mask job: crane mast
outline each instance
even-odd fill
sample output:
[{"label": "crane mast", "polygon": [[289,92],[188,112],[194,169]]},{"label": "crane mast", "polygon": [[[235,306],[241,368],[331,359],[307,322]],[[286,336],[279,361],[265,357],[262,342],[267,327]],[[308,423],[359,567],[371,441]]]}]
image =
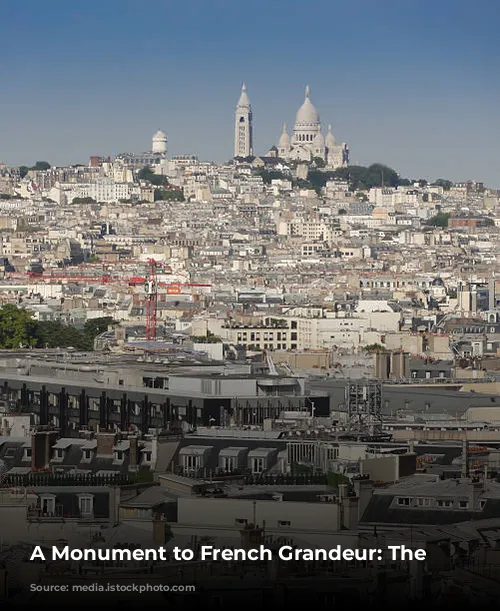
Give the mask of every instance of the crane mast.
[{"label": "crane mast", "polygon": [[148,260],[149,268],[149,273],[145,284],[146,300],[146,336],[147,340],[155,341],[156,337],[157,317],[158,287],[156,276],[156,262],[153,258]]}]

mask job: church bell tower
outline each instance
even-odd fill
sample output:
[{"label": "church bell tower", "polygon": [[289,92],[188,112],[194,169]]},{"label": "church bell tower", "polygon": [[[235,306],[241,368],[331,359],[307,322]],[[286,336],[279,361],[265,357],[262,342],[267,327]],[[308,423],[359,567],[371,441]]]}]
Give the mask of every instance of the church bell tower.
[{"label": "church bell tower", "polygon": [[235,136],[234,157],[247,157],[253,155],[253,139],[252,114],[250,102],[246,90],[245,84],[243,84],[240,97],[236,108],[235,117]]}]

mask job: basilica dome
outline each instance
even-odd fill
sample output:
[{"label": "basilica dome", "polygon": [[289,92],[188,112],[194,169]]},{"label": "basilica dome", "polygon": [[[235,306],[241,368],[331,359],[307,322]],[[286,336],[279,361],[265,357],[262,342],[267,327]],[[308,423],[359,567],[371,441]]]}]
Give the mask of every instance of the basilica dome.
[{"label": "basilica dome", "polygon": [[302,105],[299,109],[296,116],[295,124],[319,124],[320,120],[319,115],[316,109],[310,100],[309,88],[307,85],[305,93],[305,99]]},{"label": "basilica dome", "polygon": [[318,132],[315,137],[313,141],[313,145],[316,147],[320,147],[321,148],[325,146],[325,139],[321,133],[322,132]]}]

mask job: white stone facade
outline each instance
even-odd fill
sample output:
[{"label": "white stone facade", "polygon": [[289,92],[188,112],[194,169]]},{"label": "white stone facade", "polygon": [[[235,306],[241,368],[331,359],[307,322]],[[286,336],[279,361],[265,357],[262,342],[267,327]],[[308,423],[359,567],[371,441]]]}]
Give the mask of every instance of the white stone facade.
[{"label": "white stone facade", "polygon": [[253,137],[252,114],[250,101],[246,91],[246,86],[243,84],[240,97],[238,101],[235,114],[235,140],[234,157],[240,157],[245,158],[253,155]]},{"label": "white stone facade", "polygon": [[349,161],[349,150],[346,143],[337,144],[332,133],[331,125],[329,125],[326,137],[323,136],[320,118],[318,113],[310,99],[310,89],[306,86],[304,102],[297,112],[292,136],[288,136],[287,127],[285,123],[278,145],[278,156],[288,161],[301,161],[310,162],[317,158],[321,159],[328,168],[332,169],[347,166]]}]

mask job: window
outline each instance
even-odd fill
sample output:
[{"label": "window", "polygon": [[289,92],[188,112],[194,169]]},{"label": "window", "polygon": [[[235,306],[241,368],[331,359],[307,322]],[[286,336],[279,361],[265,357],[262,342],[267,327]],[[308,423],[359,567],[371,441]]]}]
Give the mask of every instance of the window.
[{"label": "window", "polygon": [[152,458],[152,452],[150,451],[148,451],[144,453],[144,460],[147,462],[151,462]]},{"label": "window", "polygon": [[449,508],[453,506],[453,501],[451,500],[438,500],[437,503],[438,507],[440,507]]},{"label": "window", "polygon": [[31,459],[32,455],[32,448],[30,447],[24,449],[24,454],[23,459]]},{"label": "window", "polygon": [[55,510],[55,497],[53,496],[42,496],[41,499],[41,505],[42,515],[45,514],[53,514]]},{"label": "window", "polygon": [[459,503],[459,508],[462,509],[466,509],[470,506],[469,505],[468,501],[462,500],[460,500]]},{"label": "window", "polygon": [[278,526],[282,527],[286,527],[291,526],[291,522],[289,521],[285,521],[281,520],[279,521],[278,522]]},{"label": "window", "polygon": [[223,457],[222,463],[222,467],[224,471],[231,471],[235,470],[235,462],[236,462],[234,457]]},{"label": "window", "polygon": [[420,507],[430,507],[432,504],[432,499],[430,498],[417,498],[417,505]]},{"label": "window", "polygon": [[16,448],[8,448],[5,453],[4,456],[4,458],[10,459],[15,457],[16,452]]},{"label": "window", "polygon": [[327,456],[328,460],[334,460],[338,458],[339,456],[339,449],[338,447],[334,447],[332,448],[328,448],[327,451]]},{"label": "window", "polygon": [[482,509],[484,508],[486,504],[486,500],[481,500],[480,503],[480,508]]},{"label": "window", "polygon": [[64,451],[62,448],[58,448],[54,450],[54,459],[62,459],[64,455]]},{"label": "window", "polygon": [[93,495],[81,495],[79,498],[79,504],[80,514],[83,516],[93,516]]},{"label": "window", "polygon": [[398,505],[401,506],[410,506],[411,504],[411,498],[409,497],[398,497],[397,502]]},{"label": "window", "polygon": [[252,461],[252,473],[261,473],[264,471],[265,467],[265,462],[264,458],[253,458]]},{"label": "window", "polygon": [[248,520],[246,519],[235,519],[235,525],[238,526],[246,525],[248,522]]},{"label": "window", "polygon": [[186,469],[197,469],[201,466],[200,465],[199,457],[194,455],[187,455],[183,457],[184,467]]},{"label": "window", "polygon": [[90,449],[84,449],[83,452],[83,459],[87,461],[90,461],[92,457],[92,450]]},{"label": "window", "polygon": [[123,460],[124,452],[122,451],[115,451],[115,460],[120,461],[122,461]]}]

